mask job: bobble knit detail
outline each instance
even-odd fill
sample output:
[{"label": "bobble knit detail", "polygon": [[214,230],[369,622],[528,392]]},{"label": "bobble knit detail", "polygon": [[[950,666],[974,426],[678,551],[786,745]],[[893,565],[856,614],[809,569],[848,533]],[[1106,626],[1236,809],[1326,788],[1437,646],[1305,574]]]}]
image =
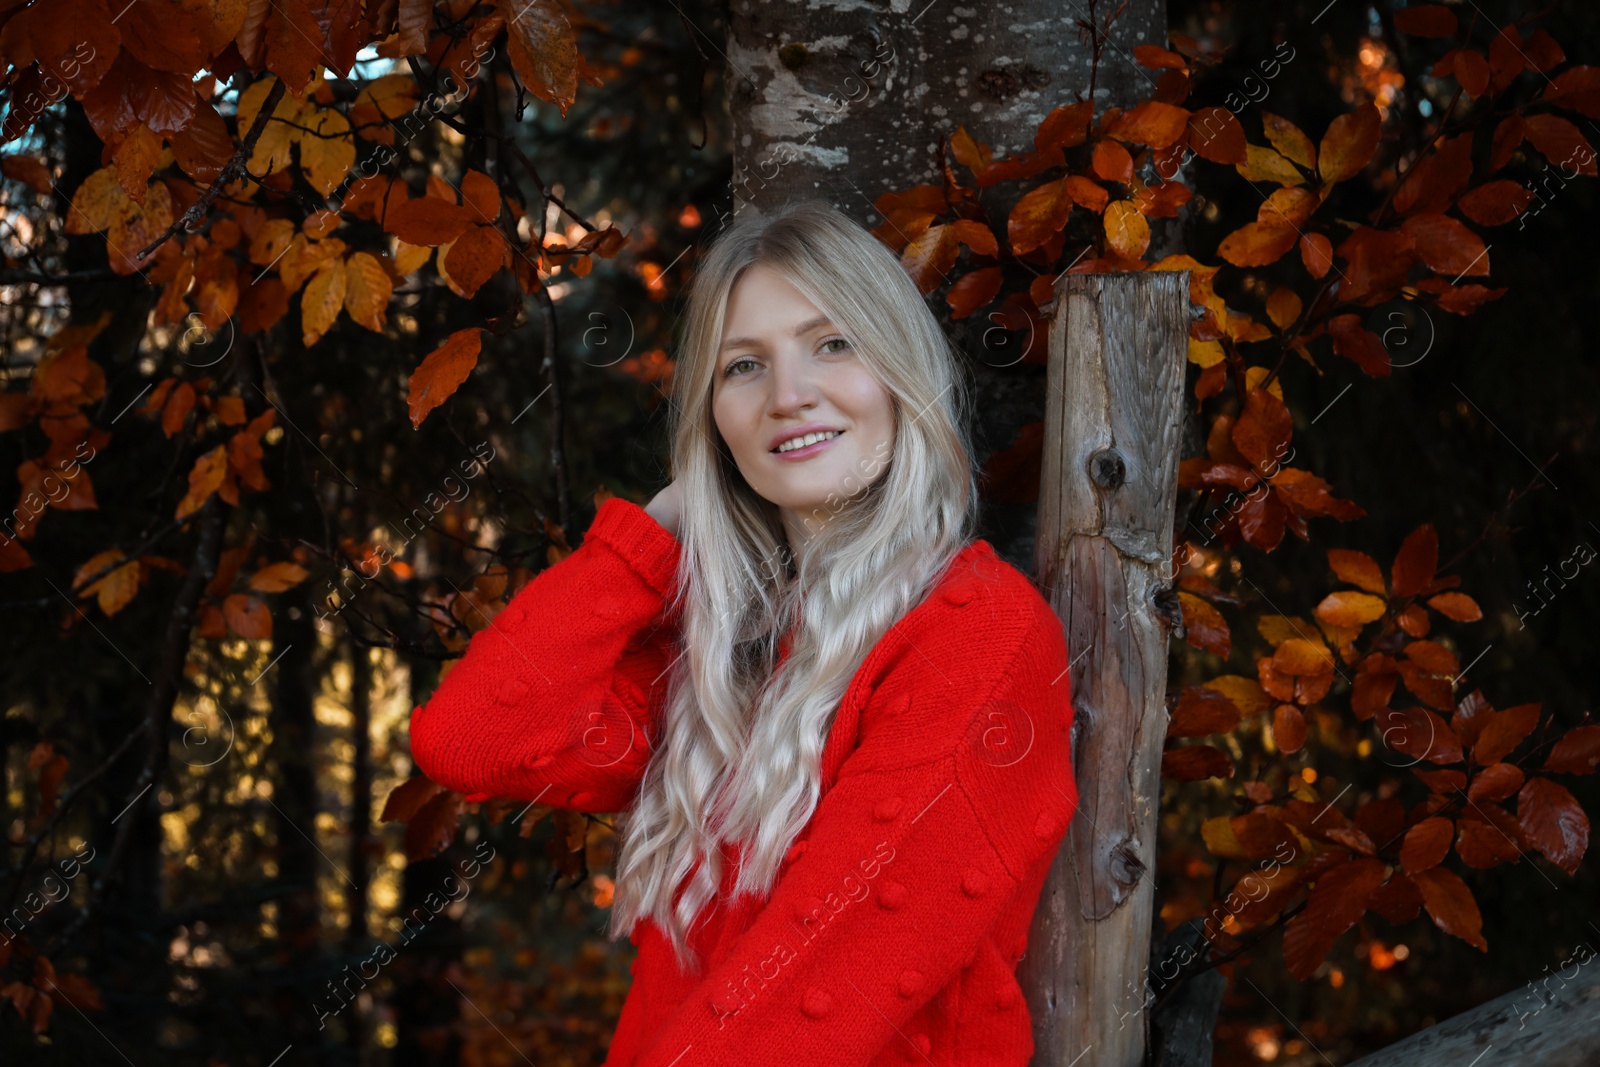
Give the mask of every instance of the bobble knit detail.
[{"label": "bobble knit detail", "polygon": [[[1059,619],[1026,577],[977,540],[960,551],[930,594],[878,640],[859,666],[834,716],[821,757],[822,791],[810,820],[789,849],[767,899],[718,897],[695,924],[702,969],[683,970],[665,933],[648,918],[629,932],[638,954],[605,1067],[812,1067],[857,1067],[956,1062],[956,1050],[979,1050],[990,1067],[1027,1067],[1033,1050],[1031,1018],[1012,978],[1043,883],[1078,803],[1072,768],[1067,646]],[[473,641],[411,721],[411,752],[417,767],[433,781],[474,801],[496,797],[606,814],[631,808],[662,728],[669,669],[682,651],[670,605],[681,550],[677,540],[638,505],[613,497],[602,504],[579,549],[533,578]],[[995,749],[994,737],[1030,741]]]}]

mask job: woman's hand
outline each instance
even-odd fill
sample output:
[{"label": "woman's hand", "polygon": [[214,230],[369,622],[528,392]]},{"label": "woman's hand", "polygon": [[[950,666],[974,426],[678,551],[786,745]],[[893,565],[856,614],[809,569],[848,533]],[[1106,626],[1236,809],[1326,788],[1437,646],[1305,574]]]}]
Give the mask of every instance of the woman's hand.
[{"label": "woman's hand", "polygon": [[657,522],[676,538],[679,534],[681,513],[681,492],[678,481],[675,479],[654,496],[645,509]]}]

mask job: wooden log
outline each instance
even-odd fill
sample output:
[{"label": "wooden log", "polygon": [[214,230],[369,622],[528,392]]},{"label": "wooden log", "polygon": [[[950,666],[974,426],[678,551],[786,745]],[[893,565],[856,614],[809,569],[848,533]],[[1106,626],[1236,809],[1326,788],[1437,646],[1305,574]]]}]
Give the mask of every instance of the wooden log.
[{"label": "wooden log", "polygon": [[1347,1067],[1493,1067],[1504,1064],[1533,1065],[1540,1067],[1590,1067],[1600,1061],[1600,967],[1591,955],[1542,978],[1539,982],[1510,992],[1351,1063]]},{"label": "wooden log", "polygon": [[1173,534],[1189,312],[1187,271],[1070,275],[1058,280],[1050,324],[1041,494],[1034,574],[1067,629],[1079,807],[1043,891],[1020,974],[1033,1018],[1037,1067],[1138,1067],[1147,1045],[1146,976],[1154,907],[1154,870],[1161,755],[1167,724],[1166,700],[1168,635],[1182,623],[1172,590]]}]

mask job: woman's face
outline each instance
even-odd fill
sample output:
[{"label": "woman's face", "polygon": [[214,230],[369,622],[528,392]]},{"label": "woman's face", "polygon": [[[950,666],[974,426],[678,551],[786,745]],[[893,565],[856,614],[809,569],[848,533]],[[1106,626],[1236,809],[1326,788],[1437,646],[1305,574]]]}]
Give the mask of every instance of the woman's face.
[{"label": "woman's face", "polygon": [[[793,549],[881,475],[891,456],[894,440],[892,400],[830,318],[777,271],[757,263],[744,271],[730,292],[714,376],[713,411],[715,422],[745,480],[760,496],[778,506]],[[787,441],[825,431],[835,431],[831,438],[783,452],[776,450]]]}]

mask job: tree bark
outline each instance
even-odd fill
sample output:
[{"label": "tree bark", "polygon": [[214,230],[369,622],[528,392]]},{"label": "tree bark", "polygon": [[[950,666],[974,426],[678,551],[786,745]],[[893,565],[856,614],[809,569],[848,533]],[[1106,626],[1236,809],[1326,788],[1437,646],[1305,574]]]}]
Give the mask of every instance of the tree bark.
[{"label": "tree bark", "polygon": [[1035,561],[1040,585],[1064,622],[1067,637],[1079,806],[1041,897],[1021,975],[1035,1022],[1036,1064],[1063,1067],[1085,1057],[1100,1067],[1133,1067],[1143,1062],[1146,1043],[1146,977],[1154,904],[1154,873],[1169,634],[1182,622],[1171,596],[1171,564],[1188,321],[1188,271],[1066,276],[1059,282],[1051,327],[1038,548]]},{"label": "tree bark", "polygon": [[[1003,5],[976,5],[938,0],[895,0],[886,7],[816,0],[785,5],[742,0],[732,5],[726,52],[733,159],[733,212],[769,210],[792,198],[819,197],[871,228],[885,221],[873,204],[883,193],[941,181],[939,144],[960,125],[996,154],[1031,151],[1035,130],[1054,108],[1093,94],[1097,109],[1130,105],[1153,90],[1154,76],[1130,58],[1135,45],[1165,43],[1167,20],[1165,0],[1133,0],[1112,25],[1097,67],[1076,23],[1090,14],[1102,25],[1115,0],[1023,0]],[[979,461],[1016,443],[1019,428],[1042,420],[1044,382],[1035,365],[1018,366],[1011,350],[991,362],[985,360],[985,330],[993,323],[976,318],[944,326],[969,353],[977,424],[972,428]],[[1026,571],[1034,554],[1035,507],[986,502],[981,531],[1003,558]],[[998,187],[985,192],[985,204],[1002,239],[1014,195]],[[1013,343],[1044,344],[1043,336]],[[943,300],[934,309],[945,318]]]}]

